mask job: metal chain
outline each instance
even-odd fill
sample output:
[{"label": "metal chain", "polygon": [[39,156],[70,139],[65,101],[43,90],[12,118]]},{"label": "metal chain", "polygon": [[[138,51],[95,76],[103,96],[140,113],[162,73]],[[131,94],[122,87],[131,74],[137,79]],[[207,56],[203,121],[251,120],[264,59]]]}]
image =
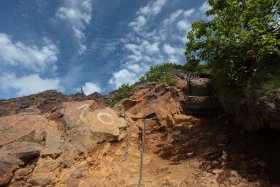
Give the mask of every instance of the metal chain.
[{"label": "metal chain", "polygon": [[[128,157],[128,153],[129,141],[128,130],[128,126],[125,127],[126,135],[126,144],[125,157],[122,161],[122,162],[126,161]],[[127,117],[124,109],[122,108],[121,114],[126,120]]]},{"label": "metal chain", "polygon": [[143,173],[143,162],[144,158],[145,144],[145,118],[142,122],[143,126],[142,125],[141,141],[141,148],[140,163],[140,174],[138,183],[138,187],[141,187],[142,183]]},{"label": "metal chain", "polygon": [[123,162],[127,160],[128,156],[129,140],[128,133],[128,127],[125,127],[127,137],[126,138],[126,144],[125,157],[122,161]]}]

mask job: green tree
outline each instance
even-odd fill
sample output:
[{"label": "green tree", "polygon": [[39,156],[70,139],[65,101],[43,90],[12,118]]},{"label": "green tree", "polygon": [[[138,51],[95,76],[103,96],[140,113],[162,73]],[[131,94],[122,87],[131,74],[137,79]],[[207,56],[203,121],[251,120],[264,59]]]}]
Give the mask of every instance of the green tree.
[{"label": "green tree", "polygon": [[146,74],[139,79],[139,83],[141,84],[149,82],[164,83],[166,83],[171,86],[174,86],[176,82],[175,81],[172,77],[176,71],[176,70],[180,68],[180,66],[175,64],[169,63],[165,63],[160,65],[152,67],[150,69]]},{"label": "green tree", "polygon": [[264,70],[270,70],[274,68],[279,68],[279,61],[273,60],[279,51],[280,42],[279,37],[279,1],[275,0],[208,0],[211,9],[205,13],[212,19],[209,21],[200,21],[192,23],[192,29],[187,35],[188,41],[186,44],[186,52],[187,66],[194,69],[201,61],[205,61],[216,79],[220,87],[225,88],[243,89],[247,87],[248,82],[264,72]]}]

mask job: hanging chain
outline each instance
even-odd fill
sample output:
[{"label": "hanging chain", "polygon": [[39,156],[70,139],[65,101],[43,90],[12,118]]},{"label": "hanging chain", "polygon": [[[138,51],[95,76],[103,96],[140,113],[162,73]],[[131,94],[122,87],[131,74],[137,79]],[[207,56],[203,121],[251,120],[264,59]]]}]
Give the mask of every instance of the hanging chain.
[{"label": "hanging chain", "polygon": [[125,156],[123,160],[121,161],[123,162],[127,160],[128,156],[129,140],[128,133],[128,127],[125,127],[127,137],[126,138],[126,145]]},{"label": "hanging chain", "polygon": [[141,148],[140,163],[140,174],[139,178],[138,187],[141,187],[142,183],[143,173],[143,162],[144,158],[145,144],[145,119],[143,119],[142,124],[143,124],[142,128],[141,139]]},{"label": "hanging chain", "polygon": [[[127,160],[128,156],[129,141],[128,128],[127,124],[125,128],[126,134],[126,145],[125,156],[123,160],[121,161],[123,162]],[[126,120],[127,118],[127,117],[124,109],[122,109],[121,114]]]}]

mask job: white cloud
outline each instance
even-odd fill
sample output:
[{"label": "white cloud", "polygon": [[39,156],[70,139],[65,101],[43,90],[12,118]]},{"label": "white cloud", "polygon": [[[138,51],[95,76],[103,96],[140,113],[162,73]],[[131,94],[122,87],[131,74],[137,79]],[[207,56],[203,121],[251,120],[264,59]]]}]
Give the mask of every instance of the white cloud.
[{"label": "white cloud", "polygon": [[152,57],[158,53],[159,51],[159,44],[158,42],[150,43],[149,41],[143,40],[142,42],[137,45],[136,44],[128,43],[130,44],[125,44],[124,48],[128,50],[128,51],[132,54],[128,55],[128,59],[134,63],[140,61],[147,62],[151,61]]},{"label": "white cloud", "polygon": [[78,50],[79,54],[80,54],[84,53],[87,49],[87,46],[81,43],[79,45],[79,52]]},{"label": "white cloud", "polygon": [[[158,16],[165,5],[167,4],[168,0],[156,0],[141,8],[137,11],[135,20],[128,25],[132,28],[132,31],[124,38],[120,41],[124,44],[124,49],[127,53],[126,57],[121,60],[123,60],[123,64],[118,71],[114,72],[109,82],[114,88],[118,88],[121,84],[126,83],[130,84],[135,82],[152,66],[153,66],[168,62],[180,63],[185,61],[184,50],[185,52],[185,46],[183,42],[186,33],[191,27],[190,23],[196,19],[196,14],[201,11],[198,9],[189,9],[185,10],[181,9],[175,11],[161,21],[161,15]],[[153,22],[155,18],[158,22]],[[157,24],[161,22],[164,24]],[[169,44],[172,43],[172,46]]]},{"label": "white cloud", "polygon": [[132,52],[137,53],[138,46],[134,44],[132,44],[128,43],[130,44],[125,44],[125,46],[124,47]]},{"label": "white cloud", "polygon": [[127,68],[136,73],[138,73],[142,72],[145,68],[139,66],[141,65],[138,64],[127,64]]},{"label": "white cloud", "polygon": [[169,18],[167,18],[163,21],[164,25],[166,25],[167,26],[172,24],[181,17],[184,17],[185,20],[187,18],[194,14],[195,10],[193,9],[191,9],[184,11],[180,9],[181,10],[177,10],[171,14]]},{"label": "white cloud", "polygon": [[134,31],[139,32],[141,29],[147,22],[146,18],[143,16],[138,16],[135,21],[134,21],[130,23],[129,22],[129,26],[133,28]]},{"label": "white cloud", "polygon": [[206,0],[200,7],[199,9],[198,16],[205,21],[210,21],[215,17],[214,15],[208,16],[206,14],[207,11],[211,9],[211,7]]},{"label": "white cloud", "polygon": [[109,80],[109,84],[113,85],[115,89],[119,88],[122,84],[131,84],[137,81],[138,80],[138,76],[137,74],[132,72],[127,69],[122,69],[114,73],[113,74],[112,78]]},{"label": "white cloud", "polygon": [[51,89],[63,90],[63,88],[60,84],[60,80],[58,78],[50,79],[44,79],[42,78],[37,74],[28,75],[28,76],[17,77],[13,74],[4,74],[4,75],[0,77],[0,89],[4,91],[5,92],[15,91],[16,96],[23,96],[32,94]]},{"label": "white cloud", "polygon": [[206,0],[200,8],[200,11],[204,13],[209,10],[210,10],[211,6],[209,5],[207,1]]},{"label": "white cloud", "polygon": [[80,19],[81,15],[79,15],[79,14],[75,9],[63,7],[61,7],[57,10],[56,15],[56,17],[60,17],[58,18],[72,22],[74,22]]},{"label": "white cloud", "polygon": [[74,37],[79,40],[79,41],[84,39],[85,38],[85,34],[80,30],[75,27],[72,28],[74,33]]},{"label": "white cloud", "polygon": [[165,19],[163,23],[166,25],[171,24],[178,19],[178,16],[179,18],[181,14],[182,16],[183,10],[178,10],[174,12],[170,15],[170,17],[166,19]]},{"label": "white cloud", "polygon": [[156,15],[160,12],[163,7],[167,2],[167,0],[156,0],[155,2],[151,3],[144,7],[140,8],[141,9],[137,12],[140,14],[148,16],[151,15]]},{"label": "white cloud", "polygon": [[89,25],[92,18],[91,16],[92,12],[92,0],[64,0],[64,6],[59,7],[55,14],[56,18],[57,18],[64,21],[65,23],[69,24],[69,26],[73,31],[73,35],[75,38],[78,44],[79,48],[79,54],[82,54],[87,48],[85,44],[85,36],[84,31],[88,25]]},{"label": "white cloud", "polygon": [[[91,82],[87,82],[83,84],[82,87],[85,94],[85,95],[89,95],[95,92],[101,93],[99,92],[101,92],[101,88],[96,84]],[[80,88],[75,89],[78,91],[80,91]]]},{"label": "white cloud", "polygon": [[183,13],[184,17],[188,17],[192,15],[194,13],[194,9],[191,9],[187,10]]},{"label": "white cloud", "polygon": [[49,71],[50,69],[55,70],[57,68],[55,64],[57,60],[57,56],[59,52],[57,46],[51,42],[49,40],[45,39],[44,46],[40,47],[36,46],[29,46],[21,42],[13,42],[9,36],[3,33],[0,33],[0,59],[3,64],[2,65],[14,66],[18,66],[22,68],[26,68],[33,71],[38,72],[43,71],[47,68]]},{"label": "white cloud", "polygon": [[80,29],[85,27],[86,25],[90,23],[91,19],[92,5],[92,0],[64,0],[64,6],[59,7],[55,14],[56,17],[70,23],[73,26],[75,26]]},{"label": "white cloud", "polygon": [[167,44],[164,44],[163,49],[168,55],[170,55],[176,53],[176,49],[173,47]]},{"label": "white cloud", "polygon": [[158,42],[152,43],[148,42],[150,41],[145,41],[145,39],[139,47],[144,49],[147,53],[153,53],[151,54],[158,52],[159,50],[159,46],[158,48],[159,43]]},{"label": "white cloud", "polygon": [[131,26],[133,30],[138,33],[141,33],[143,28],[147,23],[149,19],[153,16],[155,16],[160,13],[162,9],[166,4],[168,0],[156,0],[155,2],[147,4],[146,6],[142,7],[138,10],[136,14],[137,14],[137,18],[129,24],[130,28]]},{"label": "white cloud", "polygon": [[186,20],[184,19],[177,22],[177,28],[181,31],[185,31],[185,32],[189,31],[191,27],[191,23],[190,23]]}]

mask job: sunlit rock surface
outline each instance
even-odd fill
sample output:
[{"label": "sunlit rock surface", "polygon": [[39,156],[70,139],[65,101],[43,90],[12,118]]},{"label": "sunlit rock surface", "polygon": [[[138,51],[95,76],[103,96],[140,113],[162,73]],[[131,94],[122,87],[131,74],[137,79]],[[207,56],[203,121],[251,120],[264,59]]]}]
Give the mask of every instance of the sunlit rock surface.
[{"label": "sunlit rock surface", "polygon": [[[101,186],[138,186],[140,180],[142,186],[191,186],[276,186],[280,184],[280,166],[279,153],[280,140],[279,132],[273,131],[243,132],[243,129],[233,124],[230,118],[212,115],[200,115],[186,114],[184,108],[188,97],[187,93],[188,81],[176,76],[177,84],[173,87],[165,85],[148,84],[139,86],[135,88],[129,98],[122,101],[113,108],[108,108],[100,102],[80,98],[76,100],[55,100],[57,93],[51,92],[51,101],[45,98],[33,106],[28,98],[27,106],[19,110],[15,106],[24,106],[14,100],[10,111],[7,107],[0,118],[0,186],[78,186],[82,187]],[[268,110],[272,120],[277,119],[275,112],[278,105],[272,105],[278,101],[273,97],[263,98],[264,107]],[[204,94],[210,90],[199,86],[207,84],[207,80],[198,78],[195,83],[195,95]],[[5,104],[0,107],[9,106],[9,102]],[[141,157],[142,148],[145,154]],[[19,101],[27,102],[25,98]],[[40,102],[46,102],[46,107]],[[145,138],[143,147],[141,142]],[[139,177],[142,170],[142,178]]]}]

